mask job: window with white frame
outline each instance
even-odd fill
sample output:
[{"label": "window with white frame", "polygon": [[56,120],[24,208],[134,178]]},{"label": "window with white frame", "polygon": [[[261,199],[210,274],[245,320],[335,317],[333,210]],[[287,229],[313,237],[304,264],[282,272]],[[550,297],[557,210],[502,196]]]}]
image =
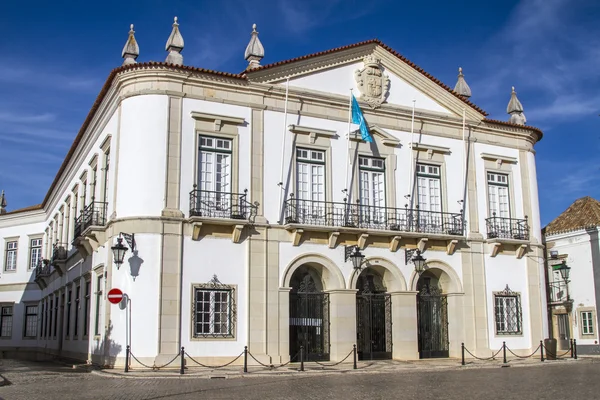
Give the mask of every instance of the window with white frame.
[{"label": "window with white frame", "polygon": [[359,156],[359,183],[361,214],[361,218],[368,219],[368,222],[383,222],[385,218],[385,164],[383,159],[377,158]]},{"label": "window with white frame", "polygon": [[37,265],[39,261],[42,257],[42,244],[43,240],[40,238],[35,239],[30,239],[30,244],[29,269],[34,269]]},{"label": "window with white frame", "polygon": [[441,176],[440,167],[436,165],[423,164],[419,163],[416,167],[417,179],[417,194],[419,210],[425,211],[440,212],[442,211],[441,200]]},{"label": "window with white frame", "polygon": [[0,307],[0,337],[12,337],[13,315],[13,306],[4,305]]},{"label": "window with white frame", "polygon": [[235,302],[235,290],[234,286],[221,284],[215,276],[212,281],[207,284],[194,285],[193,290],[194,299],[193,302],[193,324],[192,335],[196,338],[230,338],[235,336],[236,311]]},{"label": "window with white frame", "polygon": [[488,198],[489,216],[492,217],[494,216],[504,218],[510,218],[509,187],[508,175],[494,172],[487,172],[488,194]]},{"label": "window with white frame", "polygon": [[29,338],[37,338],[37,334],[38,318],[37,320],[38,312],[38,305],[26,305],[25,308],[24,336],[24,337]]},{"label": "window with white frame", "polygon": [[200,136],[200,141],[198,161],[198,188],[203,191],[214,192],[220,194],[231,193],[232,144],[232,140],[228,139],[205,136]]},{"label": "window with white frame", "polygon": [[97,288],[96,297],[95,319],[95,323],[94,334],[97,335],[101,335],[101,326],[100,321],[102,313],[103,291],[102,292],[103,286],[103,276],[99,275],[97,277],[97,281],[96,290]]},{"label": "window with white frame", "polygon": [[522,333],[522,315],[520,298],[520,294],[512,291],[509,289],[508,284],[503,292],[494,292],[495,316],[496,333],[500,335],[513,335]]},{"label": "window with white frame", "polygon": [[86,279],[84,289],[85,287],[84,296],[84,317],[83,336],[87,338],[89,331],[89,323],[90,311],[91,289],[91,281]]},{"label": "window with white frame", "polygon": [[108,150],[105,154],[104,166],[103,171],[104,169],[104,180],[103,185],[104,183],[103,191],[102,200],[107,203],[108,203],[108,191],[109,183],[110,161],[110,150]]},{"label": "window with white frame", "polygon": [[80,303],[81,286],[79,283],[76,287],[75,296],[75,300],[74,298],[75,304],[74,326],[74,331],[73,335],[76,339],[77,338],[79,329],[79,325]]},{"label": "window with white frame", "polygon": [[582,334],[585,335],[593,335],[594,333],[593,320],[593,315],[592,311],[583,311],[579,314],[581,315],[581,320]]},{"label": "window with white frame", "polygon": [[17,267],[17,261],[18,241],[10,241],[6,242],[5,261],[5,268],[4,266],[5,271],[15,271]]}]

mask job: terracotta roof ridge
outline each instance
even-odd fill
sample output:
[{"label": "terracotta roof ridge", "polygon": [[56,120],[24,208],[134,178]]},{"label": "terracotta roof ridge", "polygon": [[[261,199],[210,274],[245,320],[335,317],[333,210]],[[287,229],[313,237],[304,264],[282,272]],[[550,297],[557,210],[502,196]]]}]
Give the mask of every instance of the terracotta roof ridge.
[{"label": "terracotta roof ridge", "polygon": [[540,136],[540,141],[543,136],[543,133],[541,129],[533,126],[527,125],[523,125],[512,123],[508,121],[496,120],[494,119],[484,118],[484,121],[490,123],[503,125],[518,128],[525,129],[537,132]]},{"label": "terracotta roof ridge", "polygon": [[38,210],[43,209],[43,204],[36,204],[38,205],[34,205],[25,207],[5,212],[7,213],[0,214],[0,218],[6,215],[16,214],[25,212],[30,211],[34,211]]}]

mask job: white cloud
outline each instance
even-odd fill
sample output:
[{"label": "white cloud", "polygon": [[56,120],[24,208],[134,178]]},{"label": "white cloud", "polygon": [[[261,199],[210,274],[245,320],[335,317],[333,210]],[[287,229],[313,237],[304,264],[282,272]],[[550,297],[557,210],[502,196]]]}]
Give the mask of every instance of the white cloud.
[{"label": "white cloud", "polygon": [[4,112],[0,112],[0,122],[17,123],[32,123],[51,122],[56,119],[56,115],[51,113],[47,113],[28,115],[29,114],[21,115],[16,113]]}]

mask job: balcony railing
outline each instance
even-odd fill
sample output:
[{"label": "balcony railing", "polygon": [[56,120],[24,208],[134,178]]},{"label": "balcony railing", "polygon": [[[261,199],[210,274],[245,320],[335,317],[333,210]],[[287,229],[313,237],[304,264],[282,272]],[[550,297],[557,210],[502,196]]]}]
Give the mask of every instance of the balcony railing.
[{"label": "balcony railing", "polygon": [[48,276],[50,275],[52,271],[52,267],[50,264],[49,260],[45,259],[39,259],[37,264],[35,268],[35,274],[34,279],[38,280],[37,279]]},{"label": "balcony railing", "polygon": [[257,205],[250,203],[247,199],[247,189],[242,193],[226,193],[214,191],[198,190],[194,184],[194,189],[190,193],[190,217],[197,216],[215,218],[221,218],[245,220],[252,220],[257,214]]},{"label": "balcony railing", "polygon": [[549,284],[550,300],[553,303],[561,303],[565,302],[569,300],[567,290],[566,283],[563,281],[559,281],[557,282],[553,282]]},{"label": "balcony railing", "polygon": [[486,219],[487,231],[487,235],[488,239],[498,238],[507,239],[529,240],[529,227],[527,217],[524,219],[520,219],[499,217],[498,218],[494,212],[492,217]]},{"label": "balcony railing", "polygon": [[289,199],[285,201],[285,223],[337,227],[349,227],[367,229],[454,235],[464,235],[464,222],[461,213],[453,213],[428,211],[416,209],[384,207],[360,204],[359,200],[355,203],[318,201],[299,199],[291,195]]},{"label": "balcony railing", "polygon": [[80,237],[82,232],[86,229],[91,226],[104,226],[106,222],[107,203],[103,202],[92,201],[91,203],[84,208],[81,212],[80,216],[76,218],[74,230],[74,238]]},{"label": "balcony railing", "polygon": [[56,263],[61,262],[65,262],[67,259],[67,245],[62,243],[55,243],[53,246],[52,257],[50,263],[50,264],[54,265]]}]

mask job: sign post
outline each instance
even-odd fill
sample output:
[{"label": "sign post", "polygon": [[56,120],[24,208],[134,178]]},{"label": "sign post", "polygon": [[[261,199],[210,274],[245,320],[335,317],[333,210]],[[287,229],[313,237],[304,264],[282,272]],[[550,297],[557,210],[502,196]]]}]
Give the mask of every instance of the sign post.
[{"label": "sign post", "polygon": [[108,301],[113,304],[119,304],[121,309],[125,309],[127,314],[127,310],[129,315],[126,316],[126,339],[128,352],[127,353],[125,362],[126,364],[126,372],[128,372],[129,360],[129,354],[131,350],[131,300],[128,295],[123,293],[119,288],[113,288],[108,292],[107,297]]}]

